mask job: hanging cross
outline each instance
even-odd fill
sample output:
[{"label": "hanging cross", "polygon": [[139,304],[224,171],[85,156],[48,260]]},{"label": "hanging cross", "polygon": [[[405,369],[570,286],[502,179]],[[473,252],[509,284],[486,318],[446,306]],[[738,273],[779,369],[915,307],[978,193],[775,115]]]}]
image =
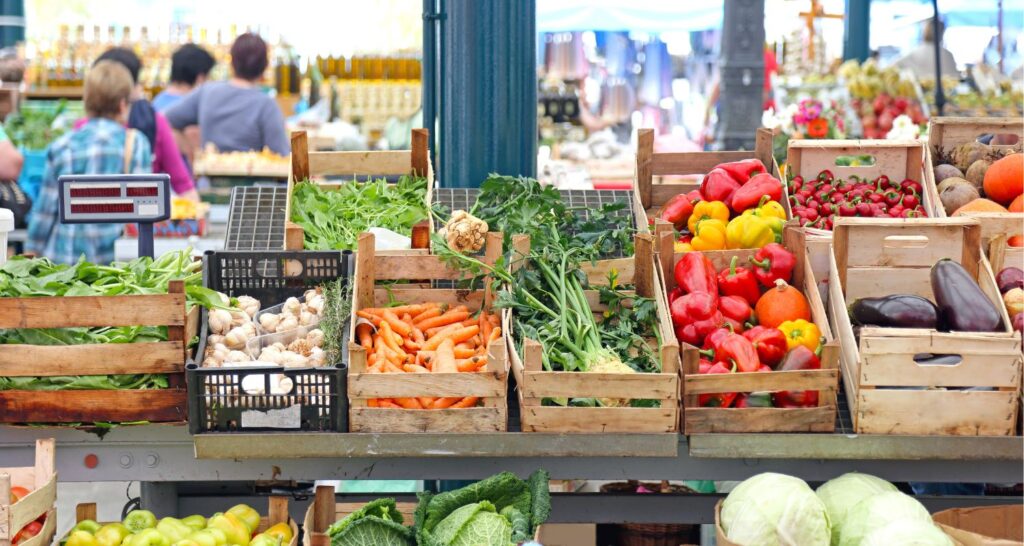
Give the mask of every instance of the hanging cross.
[{"label": "hanging cross", "polygon": [[810,0],[810,10],[807,12],[800,12],[798,15],[805,18],[809,37],[809,43],[808,47],[809,59],[811,62],[815,57],[815,20],[820,18],[829,19],[843,19],[845,15],[839,14],[833,14],[825,13],[824,9],[819,0]]}]

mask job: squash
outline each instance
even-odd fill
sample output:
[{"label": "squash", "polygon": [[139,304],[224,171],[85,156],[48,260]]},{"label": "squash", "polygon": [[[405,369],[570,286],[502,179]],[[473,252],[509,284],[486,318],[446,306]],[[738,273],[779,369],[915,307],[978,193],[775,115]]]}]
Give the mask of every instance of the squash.
[{"label": "squash", "polygon": [[984,189],[986,197],[1002,205],[1007,205],[1024,192],[1024,153],[1015,153],[998,160],[991,165],[984,176]]},{"label": "squash", "polygon": [[1013,200],[1008,208],[1009,212],[1019,213],[1024,212],[1024,194],[1019,195]]},{"label": "squash", "polygon": [[957,216],[969,212],[1008,212],[1006,208],[995,202],[988,199],[981,198],[973,200],[959,208],[953,213],[953,216]]},{"label": "squash", "polygon": [[777,279],[774,287],[765,292],[758,300],[755,306],[755,313],[759,325],[769,328],[776,328],[784,322],[801,319],[811,321],[810,309],[807,299],[799,290],[791,286],[782,279]]}]

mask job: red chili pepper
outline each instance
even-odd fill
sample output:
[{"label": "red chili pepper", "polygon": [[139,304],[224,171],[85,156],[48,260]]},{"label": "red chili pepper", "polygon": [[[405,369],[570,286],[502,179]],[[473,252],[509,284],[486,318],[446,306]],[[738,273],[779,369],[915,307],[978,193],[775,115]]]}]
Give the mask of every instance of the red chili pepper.
[{"label": "red chili pepper", "polygon": [[871,215],[871,208],[869,203],[865,202],[860,202],[856,204],[856,212],[858,216],[866,217]]},{"label": "red chili pepper", "polygon": [[754,274],[758,281],[764,286],[770,288],[775,287],[775,280],[782,279],[788,283],[791,281],[793,269],[796,263],[796,256],[780,244],[776,243],[770,243],[757,251],[750,259],[753,266]]},{"label": "red chili pepper", "polygon": [[717,297],[718,291],[717,277],[714,266],[708,258],[699,252],[692,251],[684,254],[676,264],[674,268],[674,276],[677,286],[687,293],[703,292]]},{"label": "red chili pepper", "polygon": [[839,215],[845,217],[850,217],[855,216],[857,212],[857,208],[856,206],[859,200],[855,200],[855,202],[846,202],[839,205],[838,210]]},{"label": "red chili pepper", "polygon": [[[703,407],[728,407],[732,404],[738,394],[734,392],[726,392],[724,393],[718,393],[702,394],[698,396],[698,404]],[[709,374],[726,374],[735,372],[735,366],[721,361],[713,363],[707,372]]]},{"label": "red chili pepper", "polygon": [[[723,316],[720,326],[730,328],[733,332],[738,333],[742,333],[745,329],[745,323],[741,323],[733,319]],[[747,322],[746,326],[750,326]]]},{"label": "red chili pepper", "polygon": [[[820,356],[824,343],[820,343],[817,350],[813,352],[804,345],[799,345],[790,350],[777,369],[782,371],[821,369]],[[774,394],[775,404],[780,407],[805,407],[816,406],[818,402],[818,391],[781,391]]]},{"label": "red chili pepper", "polygon": [[717,278],[720,294],[724,296],[738,296],[744,299],[751,305],[755,305],[760,296],[760,288],[751,268],[741,267],[737,267],[739,256],[733,256],[728,269],[724,269],[719,273]]},{"label": "red chili pepper", "polygon": [[786,337],[785,334],[776,328],[767,328],[763,326],[756,326],[751,329],[744,332],[743,336],[752,342],[756,350],[761,363],[773,367],[777,366],[784,358],[788,350]]},{"label": "red chili pepper", "polygon": [[658,218],[670,223],[678,230],[685,227],[689,218],[693,211],[695,205],[700,199],[700,193],[696,190],[683,194],[678,194],[668,201],[662,208]]},{"label": "red chili pepper", "polygon": [[762,173],[755,176],[734,192],[730,205],[733,211],[739,213],[751,208],[758,206],[764,196],[768,196],[769,200],[780,201],[782,196],[782,184],[778,179],[771,175],[766,173]]},{"label": "red chili pepper", "polygon": [[920,201],[916,194],[906,194],[902,200],[902,204],[905,208],[910,209],[916,208]]},{"label": "red chili pepper", "polygon": [[767,172],[765,166],[760,160],[752,158],[738,161],[723,163],[716,166],[715,169],[721,169],[728,173],[733,179],[742,185],[748,182],[753,177],[758,174]]},{"label": "red chili pepper", "polygon": [[756,372],[760,364],[757,352],[750,341],[741,335],[733,333],[726,336],[719,344],[719,349],[716,353],[716,358],[720,361],[734,363],[739,372]]},{"label": "red chili pepper", "polygon": [[751,306],[745,299],[739,296],[723,296],[719,298],[719,309],[724,317],[735,321],[741,324],[749,322],[753,313]]},{"label": "red chili pepper", "polygon": [[889,178],[885,175],[880,175],[875,181],[875,186],[878,192],[882,192],[888,187],[890,182]]},{"label": "red chili pepper", "polygon": [[824,170],[818,174],[817,181],[830,182],[835,179],[833,173],[829,170]]},{"label": "red chili pepper", "polygon": [[900,186],[904,193],[911,192],[915,194],[920,194],[923,188],[920,183],[914,180],[908,178],[903,180],[900,185]]},{"label": "red chili pepper", "polygon": [[890,207],[900,204],[904,196],[900,192],[890,191],[885,193],[884,200],[886,204]]},{"label": "red chili pepper", "polygon": [[719,168],[714,168],[704,178],[700,187],[700,193],[703,199],[707,201],[719,201],[730,204],[733,193],[740,188],[739,182],[732,178],[729,173],[724,170]]}]

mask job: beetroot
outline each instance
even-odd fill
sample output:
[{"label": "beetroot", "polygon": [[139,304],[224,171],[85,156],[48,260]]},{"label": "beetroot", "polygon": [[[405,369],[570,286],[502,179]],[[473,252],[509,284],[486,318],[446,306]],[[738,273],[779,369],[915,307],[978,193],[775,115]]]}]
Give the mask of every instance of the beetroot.
[{"label": "beetroot", "polygon": [[1001,294],[1005,293],[1014,288],[1024,288],[1024,271],[1016,267],[1006,267],[999,271],[996,277],[996,282]]}]

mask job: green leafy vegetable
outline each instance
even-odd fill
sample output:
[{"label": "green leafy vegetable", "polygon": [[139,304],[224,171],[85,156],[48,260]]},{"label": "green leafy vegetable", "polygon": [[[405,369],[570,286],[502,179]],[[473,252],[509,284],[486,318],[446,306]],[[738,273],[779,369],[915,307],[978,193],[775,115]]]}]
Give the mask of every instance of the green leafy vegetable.
[{"label": "green leafy vegetable", "polygon": [[336,189],[326,190],[314,183],[296,183],[292,203],[291,221],[304,229],[304,245],[307,250],[355,250],[358,235],[374,227],[385,228],[408,237],[414,225],[428,218],[428,210],[426,204],[427,182],[425,178],[404,176],[394,186],[382,179],[369,182],[349,182],[341,185]]},{"label": "green leafy vegetable", "polygon": [[64,130],[54,126],[55,121],[67,108],[67,100],[62,98],[54,109],[27,108],[23,107],[20,111],[11,113],[4,122],[4,129],[13,144],[34,151],[45,150],[49,144],[63,134]]},{"label": "green leafy vegetable", "polygon": [[332,546],[413,546],[413,531],[403,525],[403,517],[396,507],[394,499],[382,498],[371,502],[330,526],[326,533],[331,539]]}]

